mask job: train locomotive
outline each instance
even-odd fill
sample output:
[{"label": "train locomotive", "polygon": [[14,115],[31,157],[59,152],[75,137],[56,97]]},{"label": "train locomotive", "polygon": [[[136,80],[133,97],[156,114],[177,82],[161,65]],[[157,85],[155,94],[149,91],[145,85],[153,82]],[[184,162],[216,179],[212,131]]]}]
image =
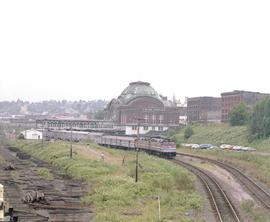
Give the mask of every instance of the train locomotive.
[{"label": "train locomotive", "polygon": [[46,139],[66,140],[70,141],[71,140],[75,142],[80,142],[78,141],[89,139],[94,142],[102,146],[110,147],[115,148],[127,150],[134,150],[138,149],[150,154],[155,155],[166,158],[172,158],[176,156],[176,146],[174,142],[168,139],[164,138],[152,138],[142,137],[138,138],[133,136],[117,135],[108,135],[104,133],[98,132],[99,133],[91,132],[77,131],[73,131],[61,130],[51,130],[44,133]]}]

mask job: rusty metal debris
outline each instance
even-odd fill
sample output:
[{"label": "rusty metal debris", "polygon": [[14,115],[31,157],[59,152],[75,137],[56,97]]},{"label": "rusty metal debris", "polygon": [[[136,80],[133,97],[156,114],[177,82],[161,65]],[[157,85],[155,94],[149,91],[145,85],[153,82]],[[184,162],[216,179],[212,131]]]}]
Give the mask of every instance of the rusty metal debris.
[{"label": "rusty metal debris", "polygon": [[42,192],[36,191],[30,190],[32,191],[27,191],[23,198],[23,202],[26,203],[37,203],[48,204],[47,200],[45,198],[45,194]]},{"label": "rusty metal debris", "polygon": [[15,166],[11,163],[9,163],[5,168],[4,166],[4,170],[16,170]]}]

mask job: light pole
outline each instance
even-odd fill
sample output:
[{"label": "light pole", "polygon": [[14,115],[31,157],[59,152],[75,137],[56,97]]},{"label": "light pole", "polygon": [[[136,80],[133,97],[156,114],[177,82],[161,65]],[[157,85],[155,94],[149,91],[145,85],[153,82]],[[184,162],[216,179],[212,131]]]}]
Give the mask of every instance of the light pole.
[{"label": "light pole", "polygon": [[42,150],[44,147],[44,123],[42,121],[42,136],[41,134],[42,140]]},{"label": "light pole", "polygon": [[139,134],[140,120],[145,120],[143,119],[137,118],[137,136],[136,141],[137,139],[136,144],[136,161],[135,176],[135,182],[139,181],[138,180],[138,161],[139,145]]},{"label": "light pole", "polygon": [[[70,133],[70,159],[72,159],[72,154],[73,154],[73,151],[72,151],[73,147],[72,147],[72,125],[71,124],[70,131],[71,131],[71,133]],[[72,123],[71,123],[72,124]]]}]

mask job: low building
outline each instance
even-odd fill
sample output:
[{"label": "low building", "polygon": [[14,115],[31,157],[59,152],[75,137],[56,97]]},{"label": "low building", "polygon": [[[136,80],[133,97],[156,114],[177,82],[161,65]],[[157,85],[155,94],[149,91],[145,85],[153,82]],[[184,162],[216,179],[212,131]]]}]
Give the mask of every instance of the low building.
[{"label": "low building", "polygon": [[167,130],[168,130],[169,126],[153,125],[144,124],[139,126],[139,132],[138,129],[138,125],[136,124],[130,124],[132,125],[128,125],[124,126],[126,136],[127,135],[136,135],[138,131],[140,135],[141,134],[146,134],[152,131],[157,131],[161,132]]},{"label": "low building", "polygon": [[37,140],[42,139],[43,134],[41,134],[43,133],[37,130],[32,129],[30,130],[26,130],[21,132],[20,135],[21,135],[25,138],[23,139]]},{"label": "low building", "polygon": [[189,123],[194,122],[206,123],[213,122],[220,122],[221,120],[221,98],[217,97],[195,97],[191,98],[187,98],[187,120]]},{"label": "low building", "polygon": [[238,90],[234,90],[236,91],[221,93],[221,118],[222,122],[228,122],[230,113],[233,108],[241,103],[243,103],[249,107],[254,107],[258,101],[259,101],[267,96],[269,96],[270,94],[261,93],[257,92],[244,91]]}]

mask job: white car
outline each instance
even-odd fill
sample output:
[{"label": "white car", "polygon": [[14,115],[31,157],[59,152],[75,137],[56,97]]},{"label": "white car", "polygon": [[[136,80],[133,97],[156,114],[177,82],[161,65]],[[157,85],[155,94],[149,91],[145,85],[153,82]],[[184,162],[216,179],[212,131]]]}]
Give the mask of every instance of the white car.
[{"label": "white car", "polygon": [[225,144],[220,145],[220,148],[223,149],[232,149],[233,147],[233,145]]},{"label": "white car", "polygon": [[192,144],[191,148],[196,148],[194,149],[200,148],[200,145],[198,144]]},{"label": "white car", "polygon": [[236,151],[241,151],[243,148],[243,146],[233,146],[233,148],[232,149]]}]

